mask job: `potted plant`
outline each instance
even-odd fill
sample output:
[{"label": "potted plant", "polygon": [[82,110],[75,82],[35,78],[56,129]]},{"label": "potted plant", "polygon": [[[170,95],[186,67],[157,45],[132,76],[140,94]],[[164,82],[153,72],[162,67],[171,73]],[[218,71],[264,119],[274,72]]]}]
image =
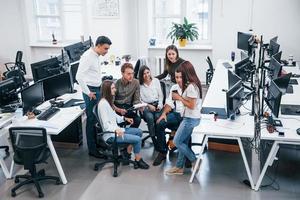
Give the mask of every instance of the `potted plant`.
[{"label": "potted plant", "polygon": [[174,44],[175,39],[179,41],[179,46],[184,47],[186,44],[187,40],[192,41],[198,39],[199,33],[198,34],[198,29],[195,23],[189,23],[186,18],[185,16],[184,19],[184,23],[182,24],[172,22],[173,26],[172,25],[171,30],[167,36],[168,39],[169,37],[173,40],[172,43]]}]

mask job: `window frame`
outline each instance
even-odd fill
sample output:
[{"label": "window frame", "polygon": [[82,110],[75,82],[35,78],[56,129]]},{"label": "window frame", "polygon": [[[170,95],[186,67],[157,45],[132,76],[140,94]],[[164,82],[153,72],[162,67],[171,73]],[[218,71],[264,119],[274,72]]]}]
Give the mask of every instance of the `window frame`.
[{"label": "window frame", "polygon": [[[156,21],[157,19],[170,18],[178,18],[180,19],[180,23],[183,23],[185,17],[187,13],[187,1],[189,0],[180,0],[180,14],[178,15],[157,15],[155,11],[156,5],[156,0],[152,0],[152,13],[150,30],[152,36],[156,36],[157,31],[156,28]],[[207,40],[200,39],[196,41],[189,41],[189,44],[192,45],[204,45],[211,44],[211,40],[212,30],[211,32],[212,26],[212,0],[207,0],[208,2],[208,31]],[[169,43],[169,40],[167,39],[157,38],[160,45],[163,45]]]}]

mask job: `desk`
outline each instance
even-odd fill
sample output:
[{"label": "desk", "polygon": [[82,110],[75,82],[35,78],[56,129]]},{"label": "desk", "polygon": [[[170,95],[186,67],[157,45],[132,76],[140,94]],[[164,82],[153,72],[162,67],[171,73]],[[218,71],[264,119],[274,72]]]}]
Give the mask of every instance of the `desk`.
[{"label": "desk", "polygon": [[[195,169],[198,167],[202,158],[202,153],[208,141],[208,138],[214,138],[231,139],[237,140],[239,146],[246,170],[252,189],[254,189],[254,185],[251,173],[249,167],[248,163],[241,140],[242,137],[253,138],[254,136],[254,117],[249,115],[248,111],[241,109],[241,115],[237,116],[235,120],[223,119],[219,119],[216,121],[214,121],[213,116],[208,114],[202,114],[201,120],[199,126],[195,127],[193,133],[196,134],[203,134],[205,135],[203,144],[200,151],[200,155],[197,159]],[[210,109],[225,110],[226,106],[226,93],[221,90],[228,89],[228,77],[227,79],[228,70],[221,64],[225,61],[219,60],[217,64],[213,78],[202,106],[208,109],[207,112]],[[191,184],[196,173],[194,169],[189,181]]]},{"label": "desk", "polygon": [[[59,112],[47,121],[43,121],[36,119],[29,119],[25,116],[14,117],[12,120],[12,124],[3,128],[7,132],[9,127],[18,126],[23,126],[44,127],[47,131],[47,143],[54,161],[63,184],[67,184],[67,180],[60,162],[59,160],[51,139],[51,135],[57,135],[65,128],[75,120],[82,115],[84,111],[78,106],[74,106],[67,108],[61,108]],[[81,91],[79,87],[76,94],[66,94],[60,97],[65,100],[73,98],[82,99]],[[40,110],[47,109],[50,105],[49,101],[45,102],[36,109]],[[10,172],[6,171],[7,175],[7,179],[12,177],[12,173],[14,162],[12,161]],[[2,161],[1,164],[2,166]]]},{"label": "desk", "polygon": [[[261,140],[270,140],[274,141],[265,163],[262,170],[255,187],[255,191],[259,190],[262,181],[268,167],[272,165],[278,151],[280,147],[280,144],[300,145],[300,136],[296,134],[296,129],[300,127],[300,116],[292,115],[283,115],[282,116],[280,112],[278,120],[279,118],[284,126],[280,128],[284,133],[284,137],[278,136],[278,132],[270,133],[265,128],[261,130]],[[282,98],[281,103],[284,104],[300,105],[300,89],[299,85],[293,85],[294,89],[294,94],[285,94]],[[287,72],[300,73],[299,68],[291,67],[284,67],[283,69],[287,71]],[[300,78],[297,78],[297,79],[300,84]]]}]

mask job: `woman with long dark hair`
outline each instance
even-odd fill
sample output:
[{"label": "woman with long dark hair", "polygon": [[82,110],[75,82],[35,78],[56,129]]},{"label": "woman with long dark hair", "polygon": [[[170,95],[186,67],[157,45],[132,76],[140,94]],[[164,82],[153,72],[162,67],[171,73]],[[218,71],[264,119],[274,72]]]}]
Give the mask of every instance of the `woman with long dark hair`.
[{"label": "woman with long dark hair", "polygon": [[172,98],[175,100],[181,101],[184,106],[182,115],[183,119],[180,124],[177,130],[174,138],[174,142],[179,152],[176,164],[176,166],[166,171],[166,174],[171,175],[182,175],[184,171],[184,165],[186,158],[192,162],[192,166],[194,166],[196,162],[196,157],[194,153],[188,144],[192,133],[195,126],[199,125],[201,116],[200,112],[202,100],[202,92],[201,83],[197,75],[193,66],[189,61],[185,61],[178,67],[175,73],[177,83],[182,85],[182,96],[177,93],[172,93]]},{"label": "woman with long dark hair", "polygon": [[159,79],[159,80],[163,79],[167,77],[167,75],[170,75],[171,81],[172,83],[176,84],[175,75],[175,71],[184,60],[183,59],[179,57],[179,53],[177,47],[174,45],[170,45],[166,48],[165,55],[165,64],[163,73],[155,77]]},{"label": "woman with long dark hair", "polygon": [[[102,97],[98,105],[98,113],[103,130],[104,131],[116,132],[117,136],[117,143],[127,143],[132,144],[127,147],[127,154],[130,155],[133,147],[133,151],[135,155],[135,163],[134,168],[148,169],[149,165],[143,161],[140,154],[141,146],[141,141],[142,133],[141,129],[137,128],[121,128],[116,124],[126,121],[132,124],[134,119],[118,116],[113,109],[113,102],[116,91],[115,84],[109,80],[105,80],[102,84],[101,89]],[[106,139],[110,140],[114,139],[115,135],[111,133]]]}]

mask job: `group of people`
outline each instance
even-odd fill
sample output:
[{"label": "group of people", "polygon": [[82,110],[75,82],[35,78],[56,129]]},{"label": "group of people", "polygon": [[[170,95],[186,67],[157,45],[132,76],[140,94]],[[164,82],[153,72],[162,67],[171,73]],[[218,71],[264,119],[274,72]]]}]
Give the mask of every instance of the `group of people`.
[{"label": "group of people", "polygon": [[[193,128],[200,123],[200,114],[202,95],[201,83],[191,63],[180,58],[177,47],[173,45],[166,47],[166,63],[164,72],[157,77],[153,77],[149,67],[145,65],[140,67],[138,75],[138,80],[134,78],[134,70],[132,64],[128,63],[124,63],[121,67],[122,78],[114,82],[110,80],[101,81],[101,60],[99,57],[104,56],[108,51],[112,42],[105,36],[101,36],[96,39],[95,47],[92,47],[83,54],[81,58],[76,78],[82,89],[84,99],[86,106],[86,111],[87,119],[86,132],[89,155],[102,159],[102,155],[97,149],[95,138],[94,127],[97,119],[93,115],[93,107],[98,103],[98,113],[101,125],[104,131],[108,131],[115,132],[117,136],[117,143],[123,143],[130,144],[123,153],[130,158],[133,150],[135,158],[135,168],[148,169],[149,165],[143,160],[140,152],[142,143],[142,131],[138,128],[142,117],[146,123],[155,148],[158,153],[153,163],[154,166],[160,165],[166,158],[168,150],[165,135],[165,129],[168,128],[176,132],[174,139],[174,143],[178,150],[178,155],[176,166],[166,171],[167,174],[183,174],[186,158],[194,165],[196,161],[196,157],[189,145]],[[169,75],[172,86],[163,106],[164,97],[159,79],[162,79]],[[134,110],[130,109],[132,106],[141,102],[146,103],[147,106]],[[105,139],[110,140],[114,139],[115,135],[111,134]]]}]

